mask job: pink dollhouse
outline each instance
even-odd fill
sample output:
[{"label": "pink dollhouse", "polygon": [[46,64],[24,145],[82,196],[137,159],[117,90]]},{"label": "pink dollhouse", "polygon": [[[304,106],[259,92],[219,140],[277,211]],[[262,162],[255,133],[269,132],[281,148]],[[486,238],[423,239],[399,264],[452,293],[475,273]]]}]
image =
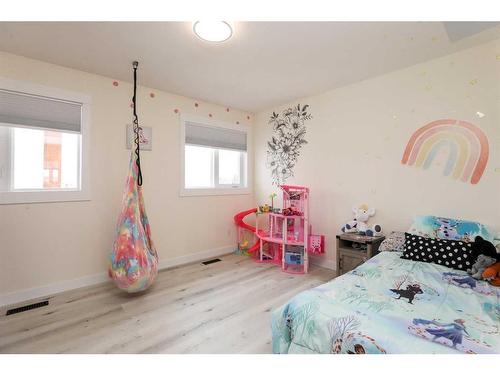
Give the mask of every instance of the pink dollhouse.
[{"label": "pink dollhouse", "polygon": [[[245,250],[257,261],[280,265],[284,272],[300,274],[307,273],[309,264],[309,254],[325,254],[324,235],[311,234],[312,228],[309,222],[309,208],[308,203],[309,191],[307,187],[283,185],[280,187],[283,193],[283,209],[272,209],[268,212],[260,212],[256,209],[249,210],[237,214],[234,218],[238,228],[238,246],[241,250],[248,241],[244,241],[244,230],[253,232],[257,238],[256,244]],[[243,218],[250,213],[267,215],[266,225],[261,229],[258,220],[255,228],[243,222]]]}]

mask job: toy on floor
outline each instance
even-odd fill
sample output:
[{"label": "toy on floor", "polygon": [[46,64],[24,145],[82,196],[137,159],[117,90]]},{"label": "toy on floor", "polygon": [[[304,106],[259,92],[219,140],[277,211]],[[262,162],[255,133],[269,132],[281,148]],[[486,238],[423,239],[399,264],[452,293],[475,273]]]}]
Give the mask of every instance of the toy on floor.
[{"label": "toy on floor", "polygon": [[472,245],[472,251],[474,262],[478,257],[478,256],[482,254],[494,258],[498,261],[500,261],[500,254],[496,252],[496,247],[490,242],[484,239],[480,236],[476,236]]},{"label": "toy on floor", "polygon": [[[272,208],[268,210],[266,205],[236,214],[234,218],[235,222],[238,227],[238,246],[239,252],[246,243],[245,232],[249,232],[257,238],[256,243],[245,251],[259,262],[273,263],[281,266],[284,272],[303,274],[308,272],[309,260],[308,254],[324,254],[325,250],[324,235],[311,234],[311,226],[309,222],[309,208],[308,204],[309,194],[309,188],[298,186],[280,185],[283,194],[283,210],[274,208],[273,193],[270,197],[272,201]],[[268,213],[267,226],[259,230],[259,220],[256,216],[256,228],[242,221],[244,217],[253,213],[259,214]]]},{"label": "toy on floor", "polygon": [[478,280],[480,280],[483,278],[483,274],[486,269],[496,263],[496,259],[483,254],[480,254],[477,258],[471,269],[468,269],[467,272],[474,278]]},{"label": "toy on floor", "polygon": [[342,232],[347,233],[358,233],[362,235],[373,236],[382,236],[382,229],[379,224],[369,225],[367,223],[370,217],[374,216],[376,211],[373,208],[369,209],[366,205],[362,205],[358,207],[353,206],[352,210],[354,215],[354,219],[348,222],[341,228]]},{"label": "toy on floor", "polygon": [[496,263],[489,267],[485,269],[482,275],[482,277],[492,285],[495,286],[500,287],[500,262],[496,262]]},{"label": "toy on floor", "polygon": [[139,292],[148,288],[154,281],[157,275],[158,261],[158,256],[151,238],[151,232],[143,198],[142,183],[142,176],[140,164],[139,129],[136,98],[137,84],[137,70],[138,62],[133,63],[134,72],[133,111],[134,118],[135,150],[132,148],[129,166],[129,170],[124,193],[121,212],[118,221],[116,237],[110,257],[108,272],[110,278],[114,281],[118,288],[130,293]]}]

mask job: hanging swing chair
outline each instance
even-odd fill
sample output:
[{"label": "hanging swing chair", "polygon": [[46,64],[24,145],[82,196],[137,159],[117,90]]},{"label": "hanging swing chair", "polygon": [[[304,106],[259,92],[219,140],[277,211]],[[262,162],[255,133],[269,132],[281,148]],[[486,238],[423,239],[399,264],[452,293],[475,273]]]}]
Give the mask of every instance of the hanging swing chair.
[{"label": "hanging swing chair", "polygon": [[138,62],[133,62],[134,82],[133,101],[133,113],[134,147],[132,148],[129,166],[129,170],[124,193],[121,212],[118,219],[116,236],[110,258],[108,273],[110,277],[120,289],[130,293],[140,292],[151,286],[157,276],[158,262],[158,256],[151,238],[151,232],[145,208],[142,189],[142,177],[140,159],[140,129],[138,120],[136,95],[137,89],[137,72]]}]

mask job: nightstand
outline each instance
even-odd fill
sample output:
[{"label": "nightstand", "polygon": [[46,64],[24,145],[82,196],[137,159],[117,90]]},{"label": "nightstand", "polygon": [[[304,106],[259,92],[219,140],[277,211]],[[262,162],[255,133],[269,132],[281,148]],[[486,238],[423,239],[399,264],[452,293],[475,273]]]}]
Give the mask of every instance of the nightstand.
[{"label": "nightstand", "polygon": [[[336,236],[337,275],[341,275],[352,270],[363,263],[370,258],[378,253],[378,249],[381,243],[385,238],[384,236],[374,237],[356,234],[357,233],[344,233]],[[356,244],[356,246],[360,248],[354,248],[352,244]]]}]

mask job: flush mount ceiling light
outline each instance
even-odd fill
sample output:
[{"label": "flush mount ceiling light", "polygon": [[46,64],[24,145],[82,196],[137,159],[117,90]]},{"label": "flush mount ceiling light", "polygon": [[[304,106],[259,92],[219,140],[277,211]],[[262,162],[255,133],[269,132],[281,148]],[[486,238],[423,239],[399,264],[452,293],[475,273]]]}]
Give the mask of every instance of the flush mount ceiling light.
[{"label": "flush mount ceiling light", "polygon": [[231,27],[228,22],[222,21],[196,21],[193,26],[193,30],[196,35],[201,39],[205,41],[214,42],[223,42],[232,37],[233,31]]}]

